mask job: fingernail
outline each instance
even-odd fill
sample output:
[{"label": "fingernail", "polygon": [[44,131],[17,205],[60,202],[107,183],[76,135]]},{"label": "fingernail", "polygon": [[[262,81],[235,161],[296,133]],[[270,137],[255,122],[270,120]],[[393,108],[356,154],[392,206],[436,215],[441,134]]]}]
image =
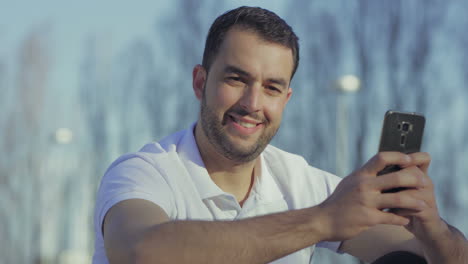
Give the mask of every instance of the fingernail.
[{"label": "fingernail", "polygon": [[420,201],[419,203],[421,208],[427,208],[428,206],[426,202],[424,201]]},{"label": "fingernail", "polygon": [[408,219],[406,219],[404,226],[406,226],[410,224],[410,220]]},{"label": "fingernail", "polygon": [[411,162],[412,159],[411,158],[409,155],[405,155],[405,159],[407,162]]},{"label": "fingernail", "polygon": [[422,177],[423,186],[427,186],[428,181],[427,180],[425,177]]}]

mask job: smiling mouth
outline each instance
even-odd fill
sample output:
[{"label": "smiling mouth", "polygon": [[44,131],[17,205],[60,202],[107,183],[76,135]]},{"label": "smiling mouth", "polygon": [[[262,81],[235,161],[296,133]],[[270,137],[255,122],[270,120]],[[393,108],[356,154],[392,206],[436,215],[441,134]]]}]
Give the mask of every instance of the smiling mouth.
[{"label": "smiling mouth", "polygon": [[233,116],[229,115],[231,116],[229,116],[232,121],[238,124],[243,127],[248,128],[253,128],[262,123],[256,123],[246,122],[238,119]]}]

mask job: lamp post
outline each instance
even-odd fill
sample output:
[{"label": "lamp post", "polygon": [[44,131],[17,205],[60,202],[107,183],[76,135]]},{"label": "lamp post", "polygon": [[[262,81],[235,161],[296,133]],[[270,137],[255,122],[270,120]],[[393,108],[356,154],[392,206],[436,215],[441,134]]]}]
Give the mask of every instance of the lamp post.
[{"label": "lamp post", "polygon": [[67,128],[59,128],[55,131],[54,135],[54,139],[56,143],[61,144],[69,144],[72,142],[73,138],[73,133],[71,129]]},{"label": "lamp post", "polygon": [[359,78],[354,75],[343,75],[335,82],[334,89],[338,92],[336,104],[336,174],[341,177],[345,176],[348,171],[349,156],[348,135],[348,104],[347,100],[346,95],[358,92],[361,87],[361,82]]}]

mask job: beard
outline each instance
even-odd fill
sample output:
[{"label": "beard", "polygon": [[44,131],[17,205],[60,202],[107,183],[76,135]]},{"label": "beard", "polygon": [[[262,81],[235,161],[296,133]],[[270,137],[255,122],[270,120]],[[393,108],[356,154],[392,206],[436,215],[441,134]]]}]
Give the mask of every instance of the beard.
[{"label": "beard", "polygon": [[[243,163],[252,161],[257,158],[266,147],[275,135],[279,127],[272,124],[265,118],[261,118],[257,113],[250,113],[239,107],[234,107],[228,110],[224,115],[223,120],[219,120],[214,110],[207,105],[205,95],[205,90],[204,88],[201,103],[201,126],[209,142],[215,149],[218,153],[231,160]],[[261,120],[265,126],[257,141],[256,141],[249,146],[244,147],[231,141],[224,126],[229,118],[228,113],[236,113],[237,115],[244,116],[249,115],[257,120]],[[242,139],[248,139],[248,136],[238,136]]]}]

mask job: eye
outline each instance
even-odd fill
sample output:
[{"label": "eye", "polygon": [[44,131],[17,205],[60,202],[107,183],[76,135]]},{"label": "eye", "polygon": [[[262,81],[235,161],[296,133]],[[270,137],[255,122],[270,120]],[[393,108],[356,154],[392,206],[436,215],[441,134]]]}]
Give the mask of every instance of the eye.
[{"label": "eye", "polygon": [[281,93],[282,91],[281,89],[275,86],[270,86],[272,85],[266,87],[270,92],[275,93]]},{"label": "eye", "polygon": [[226,82],[231,84],[235,84],[236,85],[244,83],[244,81],[241,77],[237,76],[229,76],[225,78]]},{"label": "eye", "polygon": [[227,79],[234,81],[241,81],[241,78],[237,76],[228,76]]}]

